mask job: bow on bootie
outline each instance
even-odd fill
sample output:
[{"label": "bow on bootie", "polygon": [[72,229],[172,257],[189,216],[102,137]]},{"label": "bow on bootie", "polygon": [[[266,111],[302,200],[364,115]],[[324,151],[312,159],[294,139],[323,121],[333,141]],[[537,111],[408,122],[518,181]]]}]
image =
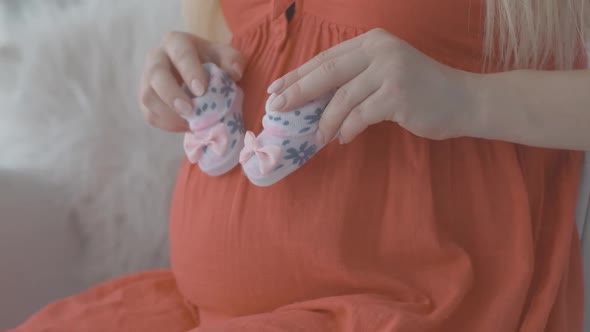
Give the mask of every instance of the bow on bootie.
[{"label": "bow on bootie", "polygon": [[205,148],[210,149],[219,156],[223,155],[227,149],[229,140],[224,124],[220,123],[205,131],[189,133],[185,134],[184,143],[184,148],[188,159],[193,163],[197,163],[202,156],[205,150]]},{"label": "bow on bootie", "polygon": [[244,140],[244,147],[240,154],[240,163],[244,164],[250,160],[255,154],[258,159],[259,170],[262,175],[265,175],[269,173],[274,169],[278,162],[281,154],[281,148],[277,146],[273,145],[262,146],[255,136],[252,132],[246,132]]}]

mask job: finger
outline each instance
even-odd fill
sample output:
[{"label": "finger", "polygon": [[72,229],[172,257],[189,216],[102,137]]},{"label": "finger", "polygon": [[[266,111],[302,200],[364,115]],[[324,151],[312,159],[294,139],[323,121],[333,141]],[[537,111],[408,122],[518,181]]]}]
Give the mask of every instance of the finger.
[{"label": "finger", "polygon": [[151,68],[149,75],[149,84],[151,87],[163,102],[180,114],[187,116],[192,113],[193,105],[188,95],[184,92],[173,74],[171,64],[167,57],[162,53],[159,58],[155,60],[155,64]]},{"label": "finger", "polygon": [[147,121],[154,127],[168,131],[172,131],[176,132],[181,131],[188,131],[189,127],[187,121],[183,119],[165,103],[160,98],[150,87],[148,91],[142,97],[142,111]]},{"label": "finger", "polygon": [[166,103],[164,103],[154,90],[149,86],[148,89],[142,97],[142,105],[150,112],[156,115],[162,115],[168,112],[175,113],[175,111],[170,108]]},{"label": "finger", "polygon": [[362,51],[354,51],[325,62],[320,66],[294,83],[275,98],[269,106],[271,111],[285,111],[300,107],[308,102],[321,96],[343,85],[358,75],[369,66],[369,62]]},{"label": "finger", "polygon": [[191,131],[187,122],[181,119],[182,121],[178,120],[170,121],[164,120],[157,114],[148,111],[148,116],[146,117],[151,126],[168,132],[186,132]]},{"label": "finger", "polygon": [[278,94],[320,66],[325,62],[333,59],[356,49],[360,46],[362,40],[360,36],[348,40],[320,53],[316,56],[301,66],[273,82],[266,91],[270,94],[274,93]]},{"label": "finger", "polygon": [[193,110],[192,102],[188,98],[187,94],[183,91],[170,71],[162,69],[156,69],[151,80],[151,86],[160,99],[179,114],[185,116],[189,116]]},{"label": "finger", "polygon": [[211,44],[206,56],[209,61],[217,64],[223,71],[227,72],[234,81],[239,81],[243,75],[246,60],[241,53],[230,45],[224,44]]},{"label": "finger", "polygon": [[178,117],[175,118],[170,120],[161,120],[160,123],[159,129],[170,132],[189,132],[190,130],[188,123],[182,119]]},{"label": "finger", "polygon": [[322,140],[326,143],[335,137],[349,113],[353,110],[373,93],[379,89],[379,81],[372,79],[372,73],[367,69],[343,86],[338,89],[323,113],[318,125]]},{"label": "finger", "polygon": [[191,38],[197,38],[185,33],[176,32],[172,32],[165,38],[164,49],[170,60],[174,68],[178,73],[194,95],[201,96],[205,93],[208,85],[208,76],[204,69],[199,55],[198,42]]},{"label": "finger", "polygon": [[186,121],[182,120],[167,121],[163,119],[157,114],[148,110],[148,109],[142,106],[142,110],[147,121],[152,127],[160,129],[165,131],[172,132],[186,132],[190,131],[189,125]]},{"label": "finger", "polygon": [[384,102],[385,99],[383,95],[382,90],[378,90],[367,98],[353,109],[348,115],[344,121],[339,131],[340,133],[340,143],[345,144],[350,142],[371,125],[384,121],[384,114],[388,113],[386,109],[392,107],[390,103]]}]

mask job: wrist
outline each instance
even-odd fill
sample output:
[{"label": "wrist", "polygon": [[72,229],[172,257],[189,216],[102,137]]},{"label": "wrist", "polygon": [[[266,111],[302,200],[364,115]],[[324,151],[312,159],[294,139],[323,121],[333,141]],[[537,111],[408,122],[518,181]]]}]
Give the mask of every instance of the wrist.
[{"label": "wrist", "polygon": [[466,121],[463,125],[463,136],[479,138],[489,138],[490,117],[489,110],[490,97],[492,88],[489,74],[483,74],[464,72],[464,81],[466,92],[466,106],[465,117]]}]

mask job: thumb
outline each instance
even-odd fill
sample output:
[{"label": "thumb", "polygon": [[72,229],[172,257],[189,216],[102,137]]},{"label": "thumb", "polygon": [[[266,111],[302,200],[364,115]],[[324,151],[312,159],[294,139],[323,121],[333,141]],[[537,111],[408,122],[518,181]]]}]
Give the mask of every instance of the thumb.
[{"label": "thumb", "polygon": [[207,53],[208,61],[215,63],[223,70],[229,74],[234,81],[239,81],[243,75],[244,70],[246,63],[245,59],[241,53],[230,45],[224,44],[211,44]]}]

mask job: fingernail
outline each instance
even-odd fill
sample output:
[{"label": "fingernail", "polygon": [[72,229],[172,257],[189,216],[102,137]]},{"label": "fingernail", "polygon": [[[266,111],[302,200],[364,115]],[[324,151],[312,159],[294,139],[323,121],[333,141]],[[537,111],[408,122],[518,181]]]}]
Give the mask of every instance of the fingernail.
[{"label": "fingernail", "polygon": [[331,139],[334,140],[338,138],[341,138],[341,134],[339,130],[334,137]]},{"label": "fingernail", "polygon": [[270,94],[271,93],[277,92],[282,86],[284,82],[284,78],[280,78],[276,80],[268,87],[267,92],[268,93]]},{"label": "fingernail", "polygon": [[200,96],[202,96],[204,93],[204,87],[202,83],[198,80],[196,79],[191,82],[191,89],[195,95]]},{"label": "fingernail", "polygon": [[320,130],[318,129],[316,132],[316,142],[320,145],[324,145],[324,137]]},{"label": "fingernail", "polygon": [[183,100],[183,99],[178,98],[174,100],[174,107],[179,114],[186,116],[190,116],[192,112],[192,108],[190,104]]},{"label": "fingernail", "polygon": [[238,63],[234,63],[232,66],[232,69],[236,75],[238,79],[242,77],[243,73],[243,71],[241,67]]},{"label": "fingernail", "polygon": [[270,107],[271,111],[278,111],[282,109],[285,105],[286,104],[286,100],[284,96],[280,95],[275,98],[274,98],[270,104]]}]

